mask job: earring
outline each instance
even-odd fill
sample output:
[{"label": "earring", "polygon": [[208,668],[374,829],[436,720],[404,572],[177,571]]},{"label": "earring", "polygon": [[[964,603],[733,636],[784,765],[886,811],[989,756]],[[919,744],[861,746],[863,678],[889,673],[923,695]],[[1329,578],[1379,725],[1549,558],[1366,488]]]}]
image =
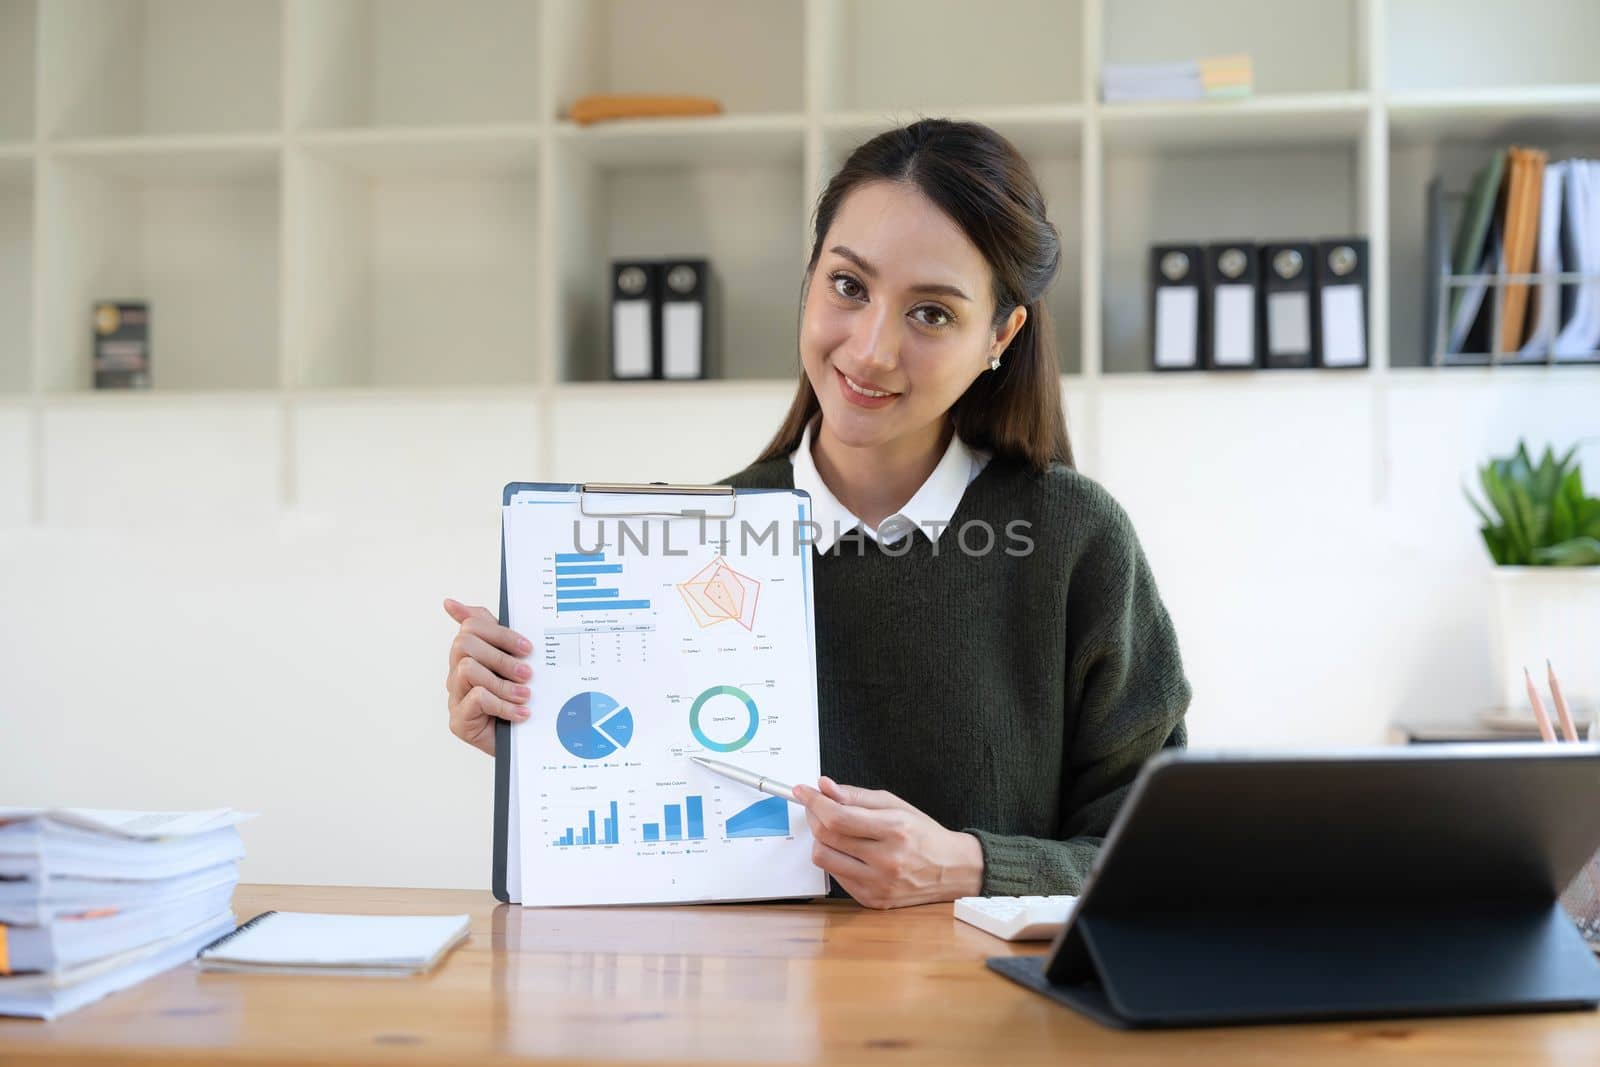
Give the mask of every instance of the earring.
[{"label": "earring", "polygon": [[991,359],[990,364],[990,369],[997,372],[1001,365],[1001,359],[997,356]]}]

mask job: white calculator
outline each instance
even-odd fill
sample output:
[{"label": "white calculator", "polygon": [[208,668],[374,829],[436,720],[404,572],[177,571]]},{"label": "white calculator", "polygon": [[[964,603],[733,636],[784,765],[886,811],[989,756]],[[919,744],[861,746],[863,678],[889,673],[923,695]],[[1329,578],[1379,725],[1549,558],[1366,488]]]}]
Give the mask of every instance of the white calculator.
[{"label": "white calculator", "polygon": [[1065,923],[1078,898],[1074,896],[1059,895],[1055,896],[988,897],[966,897],[957,899],[954,904],[954,917],[1007,941],[1040,940],[1053,939]]}]

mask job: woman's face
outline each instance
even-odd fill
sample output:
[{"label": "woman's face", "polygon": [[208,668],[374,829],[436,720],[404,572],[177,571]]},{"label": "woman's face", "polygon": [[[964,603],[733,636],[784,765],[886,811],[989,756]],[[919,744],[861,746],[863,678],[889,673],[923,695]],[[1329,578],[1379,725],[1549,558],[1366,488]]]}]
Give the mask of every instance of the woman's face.
[{"label": "woman's face", "polygon": [[940,429],[946,412],[1011,340],[1027,313],[1016,308],[997,334],[991,327],[995,310],[989,265],[956,224],[910,183],[876,181],[860,185],[843,200],[827,233],[807,290],[799,338],[803,367],[817,395],[829,433],[847,446],[874,446]]}]

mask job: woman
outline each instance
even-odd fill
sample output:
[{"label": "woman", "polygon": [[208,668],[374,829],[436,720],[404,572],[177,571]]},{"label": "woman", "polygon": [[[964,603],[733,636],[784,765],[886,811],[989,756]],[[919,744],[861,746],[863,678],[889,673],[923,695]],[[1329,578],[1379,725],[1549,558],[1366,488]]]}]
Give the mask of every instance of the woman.
[{"label": "woman", "polygon": [[[799,389],[782,426],[756,462],[724,482],[809,490],[818,526],[815,592],[822,766],[831,776],[795,789],[816,840],[813,860],[862,905],[885,908],[980,895],[1077,893],[1140,765],[1163,746],[1183,746],[1189,692],[1172,626],[1127,516],[1103,489],[1075,471],[1060,403],[1058,370],[1043,298],[1059,267],[1059,241],[1029,167],[1007,140],[982,125],[926,119],[873,138],[854,152],[820,198],[802,297]],[[498,625],[489,611],[445,601],[461,628],[451,647],[448,687],[452,732],[492,753],[494,718],[526,719],[529,642]]]}]

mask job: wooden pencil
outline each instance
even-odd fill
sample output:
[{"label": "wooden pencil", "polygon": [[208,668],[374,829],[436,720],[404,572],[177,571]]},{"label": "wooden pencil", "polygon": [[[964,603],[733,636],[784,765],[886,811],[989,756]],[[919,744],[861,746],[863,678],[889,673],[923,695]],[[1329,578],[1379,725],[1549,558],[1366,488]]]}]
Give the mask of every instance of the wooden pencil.
[{"label": "wooden pencil", "polygon": [[1578,732],[1550,661],[1547,659],[1547,673],[1553,701],[1555,705],[1562,732],[1564,739],[1570,742],[1574,742],[1579,740]]},{"label": "wooden pencil", "polygon": [[1526,687],[1534,715],[1543,741],[1548,742],[1556,742],[1556,737],[1550,719],[1537,692],[1528,670],[1525,666],[1524,670]]}]

